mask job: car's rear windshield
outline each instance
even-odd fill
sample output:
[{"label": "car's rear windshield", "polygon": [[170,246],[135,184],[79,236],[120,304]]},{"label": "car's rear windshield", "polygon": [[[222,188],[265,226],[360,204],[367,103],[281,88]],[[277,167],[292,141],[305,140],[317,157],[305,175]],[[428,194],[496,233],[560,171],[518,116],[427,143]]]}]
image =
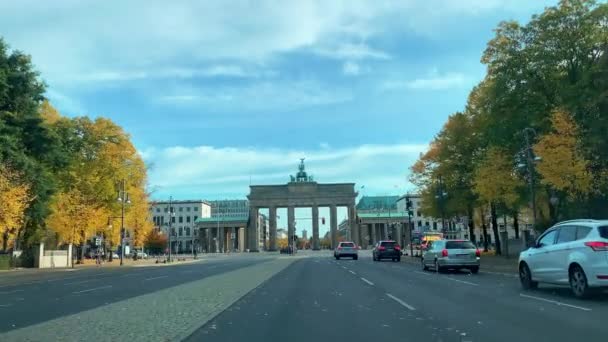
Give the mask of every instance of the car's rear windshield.
[{"label": "car's rear windshield", "polygon": [[341,246],[344,247],[354,247],[354,243],[342,243]]},{"label": "car's rear windshield", "polygon": [[446,249],[474,249],[476,248],[474,244],[472,242],[468,241],[448,241],[446,244]]},{"label": "car's rear windshield", "polygon": [[600,236],[603,238],[608,239],[608,226],[601,226],[598,228]]},{"label": "car's rear windshield", "polygon": [[396,244],[395,242],[391,241],[387,242],[382,242],[381,245],[382,246],[390,248],[394,247]]}]

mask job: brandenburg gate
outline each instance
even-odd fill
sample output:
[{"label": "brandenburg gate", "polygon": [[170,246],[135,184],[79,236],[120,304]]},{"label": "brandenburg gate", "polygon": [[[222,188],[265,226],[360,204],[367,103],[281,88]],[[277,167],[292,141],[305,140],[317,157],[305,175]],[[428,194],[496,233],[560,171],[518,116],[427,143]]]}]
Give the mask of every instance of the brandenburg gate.
[{"label": "brandenburg gate", "polygon": [[337,206],[343,206],[348,208],[348,218],[352,241],[359,245],[359,233],[355,205],[357,194],[354,183],[339,183],[323,184],[315,182],[312,176],[308,176],[305,170],[304,159],[301,159],[296,176],[291,176],[290,182],[284,185],[250,185],[249,204],[249,215],[247,231],[247,244],[250,251],[259,251],[258,233],[258,209],[267,208],[269,213],[269,251],[277,251],[277,208],[287,208],[287,217],[288,237],[291,242],[295,233],[295,208],[310,207],[312,211],[312,250],[320,250],[319,235],[319,207],[330,207],[330,232],[333,249],[337,244],[338,225]]}]

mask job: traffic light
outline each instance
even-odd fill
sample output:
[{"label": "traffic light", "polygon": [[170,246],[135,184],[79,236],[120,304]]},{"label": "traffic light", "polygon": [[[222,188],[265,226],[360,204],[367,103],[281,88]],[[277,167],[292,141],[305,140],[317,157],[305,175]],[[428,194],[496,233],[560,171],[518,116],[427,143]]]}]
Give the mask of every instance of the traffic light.
[{"label": "traffic light", "polygon": [[409,212],[410,209],[412,209],[412,202],[410,198],[408,197],[406,197],[406,208]]}]

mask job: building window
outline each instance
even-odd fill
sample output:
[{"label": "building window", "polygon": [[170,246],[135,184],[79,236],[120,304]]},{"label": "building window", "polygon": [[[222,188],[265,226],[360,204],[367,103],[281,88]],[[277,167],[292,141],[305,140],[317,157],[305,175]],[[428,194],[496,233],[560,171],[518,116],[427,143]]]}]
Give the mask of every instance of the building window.
[{"label": "building window", "polygon": [[183,210],[182,206],[181,208],[180,206],[178,209],[179,212],[182,212]]},{"label": "building window", "polygon": [[198,217],[196,216],[193,217],[193,222],[196,222]]},{"label": "building window", "polygon": [[181,215],[179,218],[179,223],[183,223],[183,218]]},{"label": "building window", "polygon": [[187,212],[190,212],[191,210],[190,206],[189,208],[188,206],[186,209]]},{"label": "building window", "polygon": [[164,208],[164,212],[167,213],[168,212],[168,208]]},{"label": "building window", "polygon": [[174,236],[175,236],[175,228],[171,228],[171,235]]},{"label": "building window", "polygon": [[172,217],[171,218],[171,223],[175,223],[176,221],[174,216]]},{"label": "building window", "polygon": [[422,221],[418,221],[418,227],[421,227],[422,225]]},{"label": "building window", "polygon": [[198,211],[198,207],[193,207],[193,211]]},{"label": "building window", "polygon": [[421,217],[422,216],[420,211],[417,211],[417,217]]},{"label": "building window", "polygon": [[183,234],[183,227],[179,227],[179,236],[182,236]]},{"label": "building window", "polygon": [[186,236],[190,236],[190,227],[186,227]]},{"label": "building window", "polygon": [[433,230],[437,230],[437,222],[433,222]]},{"label": "building window", "polygon": [[159,213],[160,213],[160,208],[156,208],[156,212]]},{"label": "building window", "polygon": [[161,216],[160,219],[160,225],[163,225],[164,223],[164,216]]},{"label": "building window", "polygon": [[190,216],[186,216],[186,223],[190,223],[191,221],[191,217]]}]

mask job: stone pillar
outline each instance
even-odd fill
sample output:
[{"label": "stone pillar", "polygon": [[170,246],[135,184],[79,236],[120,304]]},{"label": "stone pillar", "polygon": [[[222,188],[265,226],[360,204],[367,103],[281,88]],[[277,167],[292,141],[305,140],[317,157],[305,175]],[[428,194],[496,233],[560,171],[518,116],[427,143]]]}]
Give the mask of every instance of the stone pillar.
[{"label": "stone pillar", "polygon": [[382,229],[382,240],[387,240],[388,238],[388,225],[385,223],[381,223]]},{"label": "stone pillar", "polygon": [[269,210],[269,251],[275,251],[277,250],[277,246],[276,235],[277,237],[276,207],[270,207]]},{"label": "stone pillar", "polygon": [[287,217],[288,223],[287,221],[288,229],[288,243],[290,246],[293,242],[293,237],[295,233],[295,209],[293,206],[289,206],[288,209]]},{"label": "stone pillar", "polygon": [[338,235],[337,232],[337,209],[336,205],[331,205],[330,208],[330,232],[332,245],[332,249],[335,249],[338,243],[337,240]]},{"label": "stone pillar", "polygon": [[351,233],[351,238],[354,243],[358,246],[362,245],[361,244],[359,228],[355,207],[356,206],[352,205],[348,207],[348,214]]},{"label": "stone pillar", "polygon": [[247,230],[247,242],[248,240],[247,247],[250,252],[258,252],[259,250],[258,224],[258,207],[250,207],[249,222],[249,226]]},{"label": "stone pillar", "polygon": [[319,231],[319,213],[318,206],[314,205],[312,208],[312,249],[315,250],[320,250]]},{"label": "stone pillar", "polygon": [[219,228],[218,236],[219,246],[219,250],[218,252],[222,253],[226,252],[226,235],[224,226]]}]

